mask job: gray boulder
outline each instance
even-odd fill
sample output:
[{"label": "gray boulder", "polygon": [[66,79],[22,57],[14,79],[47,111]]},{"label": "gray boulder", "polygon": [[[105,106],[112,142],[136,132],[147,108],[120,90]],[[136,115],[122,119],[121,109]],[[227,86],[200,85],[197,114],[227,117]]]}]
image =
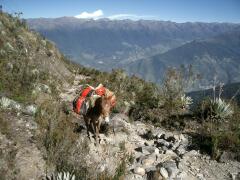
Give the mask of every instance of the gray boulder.
[{"label": "gray boulder", "polygon": [[170,144],[170,143],[163,139],[159,139],[156,141],[154,141],[154,143],[156,146],[157,147],[161,147],[161,148],[165,146],[165,147],[169,148]]},{"label": "gray boulder", "polygon": [[226,163],[230,161],[231,161],[235,160],[235,156],[236,156],[234,153],[230,152],[224,151],[220,157],[219,161],[223,163],[225,162]]},{"label": "gray boulder", "polygon": [[144,176],[145,174],[145,169],[141,167],[135,167],[134,169],[134,173],[139,175]]},{"label": "gray boulder", "polygon": [[147,180],[163,180],[163,176],[160,174],[159,170],[152,170],[148,172],[147,173]]},{"label": "gray boulder", "polygon": [[114,116],[109,123],[109,125],[113,130],[115,133],[122,132],[122,131],[127,132],[131,129],[130,124],[126,121],[128,121],[128,117],[126,115],[122,114],[115,114]]},{"label": "gray boulder", "polygon": [[49,86],[45,84],[39,83],[38,84],[34,84],[34,88],[33,93],[34,94],[41,92],[50,94],[51,92],[51,90]]},{"label": "gray boulder", "polygon": [[24,114],[32,116],[36,114],[37,110],[37,107],[34,105],[30,105],[26,106],[23,110],[23,112]]},{"label": "gray boulder", "polygon": [[176,175],[177,175],[179,171],[175,162],[173,161],[168,161],[164,162],[160,165],[167,170],[168,174],[169,177],[172,178],[176,177]]},{"label": "gray boulder", "polygon": [[160,169],[160,173],[162,176],[163,177],[166,179],[169,177],[168,172],[164,167],[161,167]]},{"label": "gray boulder", "polygon": [[135,150],[144,154],[150,154],[154,153],[158,154],[159,153],[159,149],[153,146],[141,146],[143,147],[139,147],[135,149]]},{"label": "gray boulder", "polygon": [[176,150],[175,152],[179,155],[182,155],[186,153],[185,147],[182,145],[180,145]]},{"label": "gray boulder", "polygon": [[129,174],[125,176],[125,179],[128,180],[144,180],[144,179],[141,175],[135,174]]},{"label": "gray boulder", "polygon": [[152,166],[157,159],[156,155],[154,154],[150,154],[152,155],[144,156],[141,160],[141,162],[144,167],[148,167]]}]

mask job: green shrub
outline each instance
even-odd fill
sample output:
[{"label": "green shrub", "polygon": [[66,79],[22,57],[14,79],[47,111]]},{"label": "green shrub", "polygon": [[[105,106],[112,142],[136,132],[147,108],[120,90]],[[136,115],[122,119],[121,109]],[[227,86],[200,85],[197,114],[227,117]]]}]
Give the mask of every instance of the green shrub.
[{"label": "green shrub", "polygon": [[227,101],[220,99],[222,98],[215,98],[215,100],[213,99],[208,98],[204,100],[196,107],[196,111],[195,114],[196,114],[204,120],[223,121],[229,118],[233,115],[234,111],[231,104],[226,102]]},{"label": "green shrub", "polygon": [[[6,111],[6,112],[0,109],[0,131],[1,141],[0,158],[1,162],[0,171],[0,179],[17,179],[18,170],[19,170],[17,166],[16,165],[16,159],[17,149],[14,143],[11,142],[14,142],[15,134],[16,133],[14,128],[13,128],[11,124],[12,122],[11,120],[12,116],[9,116],[9,112]],[[6,140],[3,139],[7,138],[6,139]]]},{"label": "green shrub", "polygon": [[69,155],[69,150],[74,144],[77,137],[75,133],[73,133],[73,125],[70,123],[67,115],[63,113],[61,105],[56,101],[47,101],[41,105],[38,112],[36,116],[36,122],[39,124],[41,133],[39,135],[39,142],[44,146],[46,150],[46,154],[47,164],[51,166],[52,165],[58,166],[57,165],[62,163]]},{"label": "green shrub", "polygon": [[125,145],[125,141],[121,142],[119,144],[120,151],[125,151],[126,149]]},{"label": "green shrub", "polygon": [[7,117],[3,117],[7,115],[4,115],[0,110],[0,132],[8,137],[9,137],[9,135],[11,132],[10,128],[9,123],[6,118]]},{"label": "green shrub", "polygon": [[[216,118],[215,112],[212,116],[211,109],[207,109],[208,112],[205,112],[205,118],[203,122],[202,120],[198,130],[200,134],[201,138],[197,143],[199,147],[201,146],[203,150],[211,154],[211,155],[214,159],[218,159],[223,151],[230,151],[235,153],[238,158],[240,157],[240,109],[237,105],[233,106],[232,104],[231,109],[231,116],[224,116],[221,118],[219,118],[219,114]],[[210,100],[206,100],[204,101],[210,103]],[[205,105],[205,106],[209,107],[209,104]]]},{"label": "green shrub", "polygon": [[119,180],[120,178],[124,179],[123,178],[126,173],[127,167],[126,168],[127,164],[127,159],[125,156],[121,161],[120,165],[117,167],[114,177],[113,176],[112,180]]},{"label": "green shrub", "polygon": [[163,84],[163,90],[164,104],[164,108],[168,111],[169,115],[172,115],[174,113],[178,113],[181,108],[182,104],[182,102],[181,98],[184,94],[183,78],[181,73],[175,69],[170,68],[166,73]]},{"label": "green shrub", "polygon": [[184,94],[185,95],[181,96],[181,106],[184,108],[189,109],[189,106],[193,103],[193,99],[191,97],[187,96]]}]

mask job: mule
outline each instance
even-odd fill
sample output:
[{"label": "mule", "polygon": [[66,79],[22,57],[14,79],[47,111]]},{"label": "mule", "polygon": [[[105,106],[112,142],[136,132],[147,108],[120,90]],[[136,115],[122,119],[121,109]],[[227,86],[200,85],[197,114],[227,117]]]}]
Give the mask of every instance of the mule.
[{"label": "mule", "polygon": [[100,128],[103,121],[104,123],[104,121],[108,123],[110,119],[110,114],[111,110],[115,104],[116,100],[116,96],[112,92],[107,89],[106,88],[106,93],[105,91],[104,95],[98,96],[96,96],[94,102],[94,106],[88,108],[87,113],[84,115],[83,115],[85,123],[86,124],[88,137],[90,138],[90,129],[92,129],[94,134],[94,137],[97,143],[97,145],[100,141],[101,140],[99,134]]}]

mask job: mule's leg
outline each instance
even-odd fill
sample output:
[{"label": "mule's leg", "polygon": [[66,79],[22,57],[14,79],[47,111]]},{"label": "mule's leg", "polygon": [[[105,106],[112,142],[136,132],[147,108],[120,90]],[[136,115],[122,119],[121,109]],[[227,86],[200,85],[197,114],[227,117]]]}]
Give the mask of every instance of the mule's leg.
[{"label": "mule's leg", "polygon": [[99,132],[100,132],[101,125],[102,121],[100,117],[98,120],[97,128],[98,130],[97,136],[98,134],[99,142],[99,144],[101,140]]},{"label": "mule's leg", "polygon": [[95,137],[96,144],[98,145],[99,141],[98,140],[99,135],[98,124],[98,119],[95,117],[93,121],[93,124],[95,131],[94,133]]},{"label": "mule's leg", "polygon": [[93,133],[95,139],[96,129],[95,131],[95,127],[94,123],[95,125],[94,121],[95,120],[91,121],[91,126]]},{"label": "mule's leg", "polygon": [[90,126],[90,122],[89,118],[85,117],[84,116],[85,126],[86,124],[88,138],[90,139],[90,135],[89,130]]},{"label": "mule's leg", "polygon": [[99,120],[96,125],[96,140],[99,144],[100,143],[100,139],[101,141],[99,134]]}]

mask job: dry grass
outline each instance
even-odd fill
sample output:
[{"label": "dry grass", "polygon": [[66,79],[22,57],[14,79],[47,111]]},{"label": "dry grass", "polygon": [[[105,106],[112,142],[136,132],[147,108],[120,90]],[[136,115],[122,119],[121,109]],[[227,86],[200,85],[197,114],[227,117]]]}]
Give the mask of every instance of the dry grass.
[{"label": "dry grass", "polygon": [[8,118],[9,116],[7,113],[0,110],[0,135],[2,138],[0,144],[1,144],[0,153],[1,166],[0,167],[0,179],[16,179],[16,174],[17,176],[18,170],[16,166],[15,168],[15,159],[17,151],[12,142],[14,142],[14,138],[13,140],[14,134],[15,133],[12,129],[9,123],[10,123]]},{"label": "dry grass", "polygon": [[39,140],[46,150],[46,157],[47,163],[50,167],[53,163],[53,165],[56,165],[62,161],[63,159],[68,157],[68,152],[70,149],[74,144],[77,138],[77,136],[73,131],[73,126],[69,120],[67,115],[63,113],[60,102],[50,100],[42,104],[36,116],[36,122],[39,124],[40,128]]}]

